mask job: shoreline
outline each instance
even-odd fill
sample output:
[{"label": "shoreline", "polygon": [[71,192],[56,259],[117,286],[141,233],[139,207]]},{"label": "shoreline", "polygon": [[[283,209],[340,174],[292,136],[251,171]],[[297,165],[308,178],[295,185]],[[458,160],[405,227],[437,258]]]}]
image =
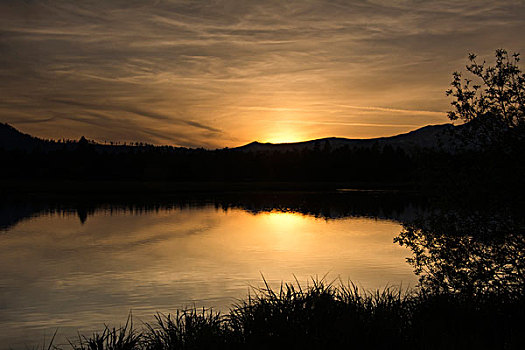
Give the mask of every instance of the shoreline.
[{"label": "shoreline", "polygon": [[158,195],[163,196],[167,195],[188,194],[262,192],[272,191],[279,192],[335,192],[339,191],[350,192],[358,192],[362,191],[373,192],[415,192],[414,185],[410,183],[347,182],[302,182],[280,181],[233,181],[229,182],[209,181],[193,181],[175,182],[153,181],[113,181],[109,180],[91,181],[80,181],[66,180],[62,181],[30,180],[17,180],[7,179],[0,183],[0,195],[50,195],[54,196],[69,195],[103,195],[107,196],[132,195]]}]

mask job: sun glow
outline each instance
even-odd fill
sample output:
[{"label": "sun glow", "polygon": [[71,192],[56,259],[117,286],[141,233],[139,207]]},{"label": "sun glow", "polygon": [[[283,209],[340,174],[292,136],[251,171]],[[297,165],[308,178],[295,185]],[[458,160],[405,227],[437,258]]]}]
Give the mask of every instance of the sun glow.
[{"label": "sun glow", "polygon": [[306,226],[310,220],[302,215],[297,213],[285,212],[272,212],[267,214],[266,215],[266,223],[267,237],[271,239],[267,242],[273,247],[274,250],[282,252],[286,251],[287,252],[299,251],[306,248],[307,242],[308,230],[306,230]]},{"label": "sun glow", "polygon": [[264,142],[277,143],[288,143],[304,141],[306,137],[300,133],[297,129],[287,126],[283,126],[277,130],[270,132],[267,137],[263,139]]},{"label": "sun glow", "polygon": [[296,230],[299,226],[303,225],[305,221],[305,217],[300,214],[295,213],[283,212],[272,212],[267,214],[267,217],[270,224],[280,231],[291,231]]}]

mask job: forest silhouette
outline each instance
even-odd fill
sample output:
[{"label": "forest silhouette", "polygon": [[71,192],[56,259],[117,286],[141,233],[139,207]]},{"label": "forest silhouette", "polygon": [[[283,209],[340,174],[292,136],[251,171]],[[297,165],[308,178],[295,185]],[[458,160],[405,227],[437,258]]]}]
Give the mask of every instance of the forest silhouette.
[{"label": "forest silhouette", "polygon": [[446,93],[454,98],[452,102],[453,109],[448,115],[451,120],[460,120],[465,123],[458,126],[446,125],[426,127],[404,135],[370,140],[324,139],[294,144],[272,145],[255,143],[236,148],[212,150],[150,145],[141,143],[123,144],[99,144],[82,137],[79,141],[63,140],[43,140],[23,134],[6,124],[0,125],[0,163],[4,166],[0,178],[22,181],[115,181],[208,182],[342,182],[356,186],[381,187],[390,186],[420,188],[447,188],[454,193],[468,189],[477,191],[489,188],[521,193],[523,189],[525,146],[525,76],[518,67],[519,54],[510,55],[504,50],[496,50],[496,62],[494,66],[477,63],[475,54],[470,54],[467,70],[473,77],[463,78],[461,73],[454,73],[451,87]]},{"label": "forest silhouette", "polygon": [[[419,148],[405,149],[387,144],[362,147],[343,146],[333,149],[328,141],[321,147],[281,150],[248,151],[241,149],[206,150],[144,145],[130,146],[102,146],[83,139],[78,142],[58,142],[46,141],[47,147],[36,146],[30,149],[6,148],[0,149],[0,160],[3,170],[0,174],[4,184],[18,182],[10,187],[19,191],[26,184],[40,184],[44,189],[47,183],[64,181],[91,182],[90,188],[97,188],[97,183],[108,182],[122,183],[127,181],[176,183],[181,182],[273,182],[310,183],[323,182],[344,183],[343,187],[388,187],[424,189],[448,188],[451,192],[478,189],[497,188],[502,191],[515,191],[523,187],[522,179],[525,149],[523,140],[512,139],[511,144],[504,142],[484,148],[465,147],[453,152],[445,149]],[[10,190],[4,185],[4,191]]]}]

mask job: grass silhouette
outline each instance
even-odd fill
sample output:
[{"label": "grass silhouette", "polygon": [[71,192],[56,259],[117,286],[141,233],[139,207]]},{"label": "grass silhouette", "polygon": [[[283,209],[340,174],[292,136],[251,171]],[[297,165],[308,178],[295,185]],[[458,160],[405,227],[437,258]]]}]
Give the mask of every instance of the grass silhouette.
[{"label": "grass silhouette", "polygon": [[75,350],[108,350],[221,349],[281,349],[355,348],[376,349],[463,349],[467,348],[486,349],[520,349],[525,343],[525,335],[521,328],[525,317],[525,297],[518,293],[508,293],[468,295],[457,293],[439,293],[423,289],[404,290],[392,287],[365,293],[352,283],[329,283],[324,280],[312,279],[312,283],[304,289],[298,282],[282,284],[276,291],[265,282],[263,288],[253,288],[253,293],[233,306],[228,313],[223,314],[207,309],[196,309],[180,310],[173,314],[156,314],[154,323],[147,323],[139,330],[134,328],[130,317],[122,328],[106,328],[90,337],[81,336],[75,341],[70,341],[70,347]]}]

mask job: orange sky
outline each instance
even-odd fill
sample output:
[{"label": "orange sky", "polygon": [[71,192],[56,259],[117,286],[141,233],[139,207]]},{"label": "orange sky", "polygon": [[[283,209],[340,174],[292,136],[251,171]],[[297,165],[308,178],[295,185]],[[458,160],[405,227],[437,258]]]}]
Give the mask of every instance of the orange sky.
[{"label": "orange sky", "polygon": [[231,147],[254,141],[285,142],[332,136],[362,138],[392,135],[430,124],[445,123],[450,101],[445,95],[453,70],[463,70],[468,51],[490,60],[496,47],[524,53],[525,1],[419,1],[415,0],[307,1],[157,1],[153,2],[108,0],[84,2],[58,1],[0,2],[0,95],[0,121],[9,123],[25,132],[48,138],[78,138],[82,135],[95,140],[136,141],[194,147]]}]

